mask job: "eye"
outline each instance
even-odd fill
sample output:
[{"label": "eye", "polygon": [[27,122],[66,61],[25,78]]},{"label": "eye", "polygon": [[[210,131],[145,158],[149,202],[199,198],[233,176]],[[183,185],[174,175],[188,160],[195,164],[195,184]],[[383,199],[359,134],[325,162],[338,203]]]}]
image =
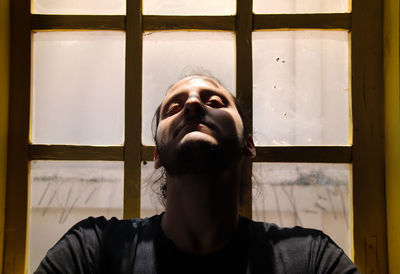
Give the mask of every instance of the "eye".
[{"label": "eye", "polygon": [[214,108],[218,108],[225,107],[225,103],[223,101],[219,96],[215,95],[211,96],[207,99],[206,104],[207,105]]},{"label": "eye", "polygon": [[182,109],[182,105],[178,103],[171,103],[168,107],[166,114],[168,115],[172,115],[178,112]]}]

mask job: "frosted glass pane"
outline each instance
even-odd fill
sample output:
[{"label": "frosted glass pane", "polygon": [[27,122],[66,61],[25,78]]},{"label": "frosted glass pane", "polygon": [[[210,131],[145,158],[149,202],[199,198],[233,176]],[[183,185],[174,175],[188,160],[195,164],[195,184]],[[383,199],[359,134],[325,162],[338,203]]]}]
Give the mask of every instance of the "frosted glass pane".
[{"label": "frosted glass pane", "polygon": [[297,225],[321,230],[328,235],[349,255],[351,250],[350,231],[350,173],[351,166],[347,164],[320,164],[298,163],[253,163],[253,219],[278,224],[279,226],[290,227]]},{"label": "frosted glass pane", "polygon": [[33,161],[31,165],[30,184],[30,205],[28,265],[28,272],[32,274],[49,249],[66,233],[69,228],[79,221],[90,216],[101,216],[122,218],[123,198],[123,162],[83,161]]},{"label": "frosted glass pane", "polygon": [[338,13],[349,12],[351,4],[350,0],[282,0],[278,1],[272,0],[253,0],[253,10],[255,13],[262,14],[297,13]]},{"label": "frosted glass pane", "polygon": [[152,216],[156,214],[159,214],[165,210],[164,206],[160,202],[157,192],[161,184],[158,180],[161,176],[160,169],[156,170],[154,168],[154,162],[142,162],[141,169],[141,211],[140,216],[143,218]]},{"label": "frosted glass pane", "polygon": [[36,14],[74,14],[97,15],[102,15],[106,14],[113,15],[122,15],[126,13],[126,0],[33,0],[32,12]]},{"label": "frosted glass pane", "polygon": [[143,49],[143,92],[142,143],[148,145],[153,145],[151,130],[151,121],[156,109],[164,97],[169,86],[185,76],[195,73],[210,74],[219,79],[224,87],[230,92],[235,93],[235,38],[233,32],[200,32],[178,31],[169,31],[165,32],[149,32],[144,34]]},{"label": "frosted glass pane", "polygon": [[33,91],[32,142],[39,144],[119,145],[124,142],[124,109],[125,63],[125,33],[109,31],[76,31],[72,32],[47,32],[33,33]]},{"label": "frosted glass pane", "polygon": [[193,0],[144,0],[143,3],[143,14],[166,15],[232,15],[236,13],[236,0],[207,0],[203,1]]},{"label": "frosted glass pane", "polygon": [[349,97],[349,52],[348,33],[344,31],[320,31],[265,31],[253,33],[253,131],[256,145],[280,146],[291,145],[349,145],[350,112]]}]

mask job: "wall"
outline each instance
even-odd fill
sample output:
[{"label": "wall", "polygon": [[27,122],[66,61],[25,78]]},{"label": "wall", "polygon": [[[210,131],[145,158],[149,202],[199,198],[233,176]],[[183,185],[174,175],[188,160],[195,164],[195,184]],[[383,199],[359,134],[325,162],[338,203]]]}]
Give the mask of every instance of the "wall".
[{"label": "wall", "polygon": [[6,176],[7,156],[7,140],[8,118],[8,102],[9,80],[9,0],[0,0],[0,274],[2,269],[3,257],[4,231],[5,209]]},{"label": "wall", "polygon": [[399,23],[400,25],[399,17],[400,9],[398,0],[385,0],[384,5],[384,73],[385,95],[385,138],[386,184],[387,224],[389,264],[389,269],[391,274],[400,273],[400,198],[399,200],[400,192],[400,117],[399,64]]}]

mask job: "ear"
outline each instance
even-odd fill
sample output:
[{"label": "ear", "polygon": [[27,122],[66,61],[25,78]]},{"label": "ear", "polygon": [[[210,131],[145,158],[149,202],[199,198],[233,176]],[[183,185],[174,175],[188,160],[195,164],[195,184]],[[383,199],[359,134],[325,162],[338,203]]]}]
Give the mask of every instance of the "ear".
[{"label": "ear", "polygon": [[153,161],[154,159],[154,168],[157,169],[161,167],[162,167],[162,166],[158,153],[157,147],[155,147],[154,156]]},{"label": "ear", "polygon": [[252,158],[254,158],[256,155],[256,151],[252,136],[248,134],[245,144],[244,154],[249,157]]}]

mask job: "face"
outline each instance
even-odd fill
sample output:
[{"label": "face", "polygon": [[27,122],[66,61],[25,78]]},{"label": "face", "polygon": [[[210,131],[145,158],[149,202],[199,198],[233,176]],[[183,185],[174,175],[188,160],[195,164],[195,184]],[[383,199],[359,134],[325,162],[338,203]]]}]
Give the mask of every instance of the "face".
[{"label": "face", "polygon": [[244,144],[242,120],[237,110],[233,96],[224,88],[212,79],[198,76],[192,76],[181,80],[171,87],[161,105],[160,114],[160,120],[157,130],[156,140],[158,152],[156,159],[160,166],[164,166],[169,174],[179,174],[187,172],[201,172],[212,171],[225,167],[242,156]]}]

